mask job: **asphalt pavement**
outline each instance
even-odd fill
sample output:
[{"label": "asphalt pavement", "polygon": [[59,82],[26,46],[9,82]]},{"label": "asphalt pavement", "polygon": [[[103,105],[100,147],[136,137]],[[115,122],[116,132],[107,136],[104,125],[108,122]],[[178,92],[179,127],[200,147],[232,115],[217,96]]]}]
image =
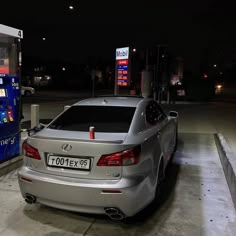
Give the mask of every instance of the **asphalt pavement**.
[{"label": "asphalt pavement", "polygon": [[[180,101],[175,104],[161,104],[166,111],[174,110],[179,112],[179,145],[173,163],[168,171],[162,206],[157,208],[153,205],[139,214],[134,222],[119,223],[112,222],[103,216],[89,216],[56,210],[38,205],[30,206],[24,203],[19,191],[16,172],[8,168],[8,174],[2,175],[0,182],[2,209],[1,214],[0,235],[97,235],[167,235],[228,235],[236,235],[236,214],[230,192],[228,179],[223,177],[230,171],[224,171],[219,156],[220,151],[225,150],[220,155],[224,161],[228,159],[223,155],[230,151],[231,155],[236,153],[236,123],[236,104],[232,103],[219,102],[203,103]],[[24,98],[22,128],[29,128],[31,124],[31,104],[38,104],[40,122],[46,123],[63,111],[64,106],[73,104],[79,100],[89,96],[85,93],[55,91],[50,93],[44,91],[31,98]],[[27,136],[27,132],[22,132],[22,142]],[[216,145],[217,141],[216,134],[220,134],[220,143]],[[229,149],[225,149],[225,142]],[[224,146],[218,149],[222,143]]]},{"label": "asphalt pavement", "polygon": [[236,209],[236,121],[236,103],[228,103],[224,101],[219,102],[215,102],[198,104],[195,103],[191,104],[167,105],[165,109],[173,109],[179,111],[179,132],[183,131],[191,133],[205,133],[214,135],[222,165],[231,195],[235,207]]},{"label": "asphalt pavement", "polygon": [[142,211],[132,219],[127,219],[124,221],[111,221],[107,216],[76,213],[56,209],[38,204],[27,204],[22,197],[19,188],[16,169],[10,172],[0,178],[0,193],[1,208],[0,215],[1,219],[0,224],[0,235],[5,236],[106,236],[217,236],[236,236],[236,215],[221,165],[213,135],[205,133],[187,133],[189,131],[182,128],[179,134],[179,144],[171,165],[167,168],[166,177],[162,189],[162,196],[160,204],[153,203]]},{"label": "asphalt pavement", "polygon": [[[8,174],[3,175],[0,181],[2,209],[1,214],[0,235],[97,235],[187,235],[227,235],[236,235],[236,214],[233,204],[234,200],[236,183],[232,182],[235,172],[230,172],[236,163],[235,155],[236,151],[236,103],[221,101],[213,101],[209,103],[178,101],[174,104],[161,104],[166,111],[174,110],[179,112],[179,146],[172,166],[168,173],[167,188],[164,192],[166,199],[158,210],[153,206],[139,215],[137,221],[126,224],[111,222],[103,217],[94,217],[71,213],[40,206],[30,206],[25,204],[20,194],[17,183],[16,172],[8,168]],[[58,115],[66,105],[70,105],[86,97],[86,93],[82,94],[57,92],[48,95],[45,90],[41,95],[30,98],[26,98],[23,104],[23,113],[22,128],[30,127],[31,111],[31,104],[39,104],[39,119],[44,123]],[[22,140],[28,136],[25,131],[22,135]]]}]

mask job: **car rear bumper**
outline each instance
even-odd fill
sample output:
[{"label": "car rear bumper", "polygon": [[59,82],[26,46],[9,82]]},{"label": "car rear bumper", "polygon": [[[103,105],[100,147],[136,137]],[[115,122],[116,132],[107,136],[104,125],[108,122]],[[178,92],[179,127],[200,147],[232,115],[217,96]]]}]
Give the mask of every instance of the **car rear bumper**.
[{"label": "car rear bumper", "polygon": [[[24,199],[27,193],[28,194],[35,196],[37,200],[36,201],[42,204],[61,209],[79,212],[101,214],[105,213],[104,208],[108,208],[110,207],[117,208],[127,216],[133,216],[153,200],[153,190],[150,186],[149,178],[147,177],[123,178],[119,180],[110,181],[102,180],[91,180],[81,181],[80,179],[65,177],[60,177],[34,171],[24,166],[18,172],[18,179],[21,192]],[[120,191],[118,192],[108,192],[112,190]]]}]

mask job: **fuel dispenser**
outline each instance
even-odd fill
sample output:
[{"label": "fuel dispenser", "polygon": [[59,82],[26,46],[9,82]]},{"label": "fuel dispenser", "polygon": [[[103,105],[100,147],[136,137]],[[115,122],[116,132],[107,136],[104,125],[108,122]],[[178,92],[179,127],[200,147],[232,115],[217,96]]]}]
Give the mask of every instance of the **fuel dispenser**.
[{"label": "fuel dispenser", "polygon": [[20,30],[0,24],[0,163],[4,162],[17,156],[20,154],[20,130],[21,108],[21,100],[20,77],[21,61],[20,40],[23,36],[23,32]]}]

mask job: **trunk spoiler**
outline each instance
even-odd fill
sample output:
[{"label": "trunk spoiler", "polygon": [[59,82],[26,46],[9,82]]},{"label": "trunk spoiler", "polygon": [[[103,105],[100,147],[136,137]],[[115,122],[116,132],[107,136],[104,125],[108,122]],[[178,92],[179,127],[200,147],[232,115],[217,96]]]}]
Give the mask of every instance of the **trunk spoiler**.
[{"label": "trunk spoiler", "polygon": [[[38,136],[34,136],[41,139],[49,139],[51,140],[53,138],[53,140],[57,140],[72,141],[86,142],[99,143],[112,143],[119,144],[123,143],[124,140],[110,140],[94,139],[81,139],[81,138],[74,140],[76,139],[65,138],[61,139],[61,138],[49,137],[45,137],[37,135]],[[33,137],[31,136],[31,138],[35,138]]]}]

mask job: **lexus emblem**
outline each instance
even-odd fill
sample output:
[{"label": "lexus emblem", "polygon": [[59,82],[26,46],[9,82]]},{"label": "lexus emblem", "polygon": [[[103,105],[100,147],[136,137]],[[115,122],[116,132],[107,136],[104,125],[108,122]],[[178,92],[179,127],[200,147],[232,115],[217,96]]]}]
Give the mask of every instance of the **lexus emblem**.
[{"label": "lexus emblem", "polygon": [[73,147],[69,144],[63,144],[62,146],[62,150],[66,152],[70,151],[72,148]]}]

